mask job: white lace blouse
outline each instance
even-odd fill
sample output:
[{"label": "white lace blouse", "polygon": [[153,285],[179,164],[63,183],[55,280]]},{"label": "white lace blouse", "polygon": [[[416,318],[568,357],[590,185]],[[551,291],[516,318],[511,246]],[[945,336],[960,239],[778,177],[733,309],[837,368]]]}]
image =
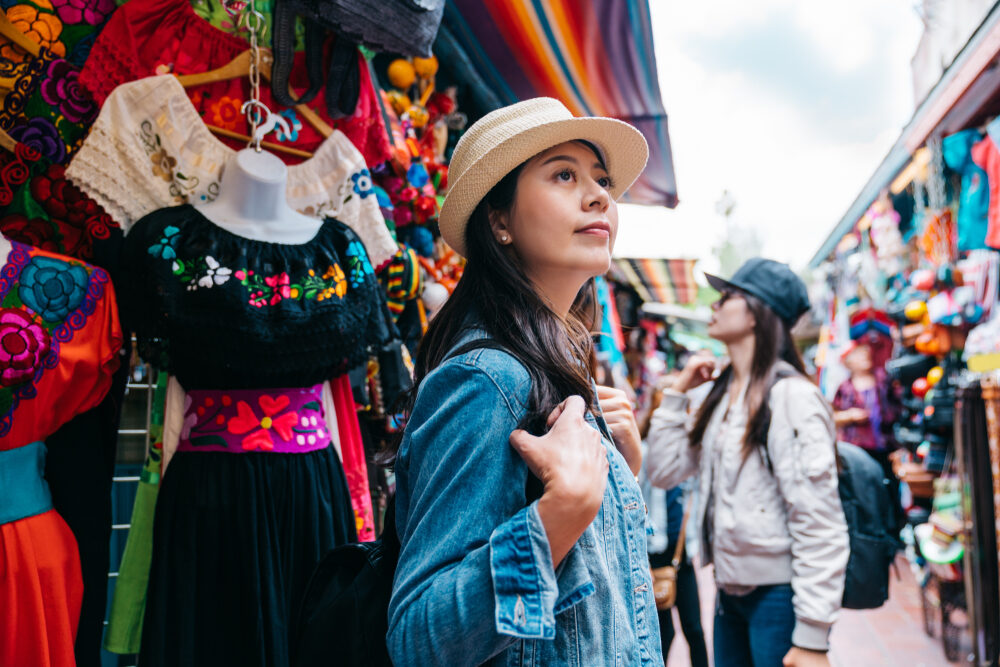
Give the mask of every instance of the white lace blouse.
[{"label": "white lace blouse", "polygon": [[[127,232],[137,220],[157,209],[188,203],[195,205],[213,200],[218,194],[223,167],[236,151],[219,141],[206,126],[180,84],[173,75],[159,75],[119,85],[110,93],[89,135],[65,172],[69,179],[102,206]],[[334,217],[351,227],[366,245],[372,265],[378,268],[396,253],[397,247],[384,222],[364,158],[345,135],[336,129],[309,160],[288,167],[287,201],[299,213],[320,218]]]}]

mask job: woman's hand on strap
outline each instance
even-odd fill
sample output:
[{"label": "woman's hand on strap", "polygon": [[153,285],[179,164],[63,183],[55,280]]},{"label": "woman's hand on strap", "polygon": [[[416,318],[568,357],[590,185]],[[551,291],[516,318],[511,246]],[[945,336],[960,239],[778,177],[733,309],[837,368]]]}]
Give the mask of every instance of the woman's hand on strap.
[{"label": "woman's hand on strap", "polygon": [[598,400],[605,420],[612,434],[616,446],[626,460],[633,475],[638,475],[642,462],[641,437],[631,402],[625,392],[611,387],[597,386]]},{"label": "woman's hand on strap", "polygon": [[528,467],[543,483],[544,491],[538,502],[538,511],[548,537],[554,567],[558,566],[595,517],[601,506],[609,469],[607,455],[599,432],[584,420],[586,405],[581,396],[571,396],[553,410],[549,418],[550,431],[539,438],[519,429],[510,434],[510,443],[526,463]]}]

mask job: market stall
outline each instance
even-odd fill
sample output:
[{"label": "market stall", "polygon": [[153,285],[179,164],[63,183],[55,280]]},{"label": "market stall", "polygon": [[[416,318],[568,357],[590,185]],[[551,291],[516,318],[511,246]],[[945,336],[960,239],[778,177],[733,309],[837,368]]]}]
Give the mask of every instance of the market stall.
[{"label": "market stall", "polygon": [[917,110],[890,152],[813,259],[825,318],[818,361],[823,389],[831,398],[846,375],[839,356],[860,342],[869,345],[876,367],[884,370],[901,409],[889,434],[894,470],[902,480],[909,523],[914,526],[913,556],[924,588],[928,632],[940,633],[948,658],[958,659],[963,632],[970,631],[978,665],[997,664],[1000,648],[997,599],[996,506],[992,496],[1000,479],[994,453],[1000,442],[987,418],[1000,364],[1000,304],[1000,176],[998,154],[1000,99],[995,63],[1000,52],[1000,13],[995,7]]}]

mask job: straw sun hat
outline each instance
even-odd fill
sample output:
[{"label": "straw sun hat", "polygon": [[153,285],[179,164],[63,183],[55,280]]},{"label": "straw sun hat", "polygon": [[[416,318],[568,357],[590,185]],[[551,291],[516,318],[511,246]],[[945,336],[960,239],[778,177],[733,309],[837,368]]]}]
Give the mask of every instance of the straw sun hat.
[{"label": "straw sun hat", "polygon": [[596,117],[574,117],[564,105],[555,99],[542,97],[526,100],[491,112],[472,125],[457,143],[449,168],[450,185],[439,217],[439,229],[445,241],[459,254],[466,256],[465,231],[469,218],[484,196],[506,175],[522,163],[547,149],[569,141],[584,140],[595,145],[601,152],[614,185],[609,192],[617,201],[643,171],[648,157],[648,147],[642,134],[631,125],[615,119]]}]

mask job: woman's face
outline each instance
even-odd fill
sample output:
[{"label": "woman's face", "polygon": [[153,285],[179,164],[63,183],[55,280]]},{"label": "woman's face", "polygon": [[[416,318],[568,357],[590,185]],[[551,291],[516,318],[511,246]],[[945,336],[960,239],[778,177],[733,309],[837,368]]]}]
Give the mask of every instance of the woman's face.
[{"label": "woman's face", "polygon": [[526,274],[533,279],[548,283],[562,279],[579,283],[606,272],[610,268],[611,255],[618,229],[618,213],[616,203],[607,190],[611,187],[610,176],[591,149],[578,143],[568,142],[552,148],[530,159],[518,176],[515,199],[511,210],[490,220],[495,232],[503,240],[505,232]]},{"label": "woman's face", "polygon": [[755,319],[746,301],[738,290],[726,290],[712,307],[713,313],[708,326],[708,333],[711,337],[724,343],[731,343],[754,333]]}]

